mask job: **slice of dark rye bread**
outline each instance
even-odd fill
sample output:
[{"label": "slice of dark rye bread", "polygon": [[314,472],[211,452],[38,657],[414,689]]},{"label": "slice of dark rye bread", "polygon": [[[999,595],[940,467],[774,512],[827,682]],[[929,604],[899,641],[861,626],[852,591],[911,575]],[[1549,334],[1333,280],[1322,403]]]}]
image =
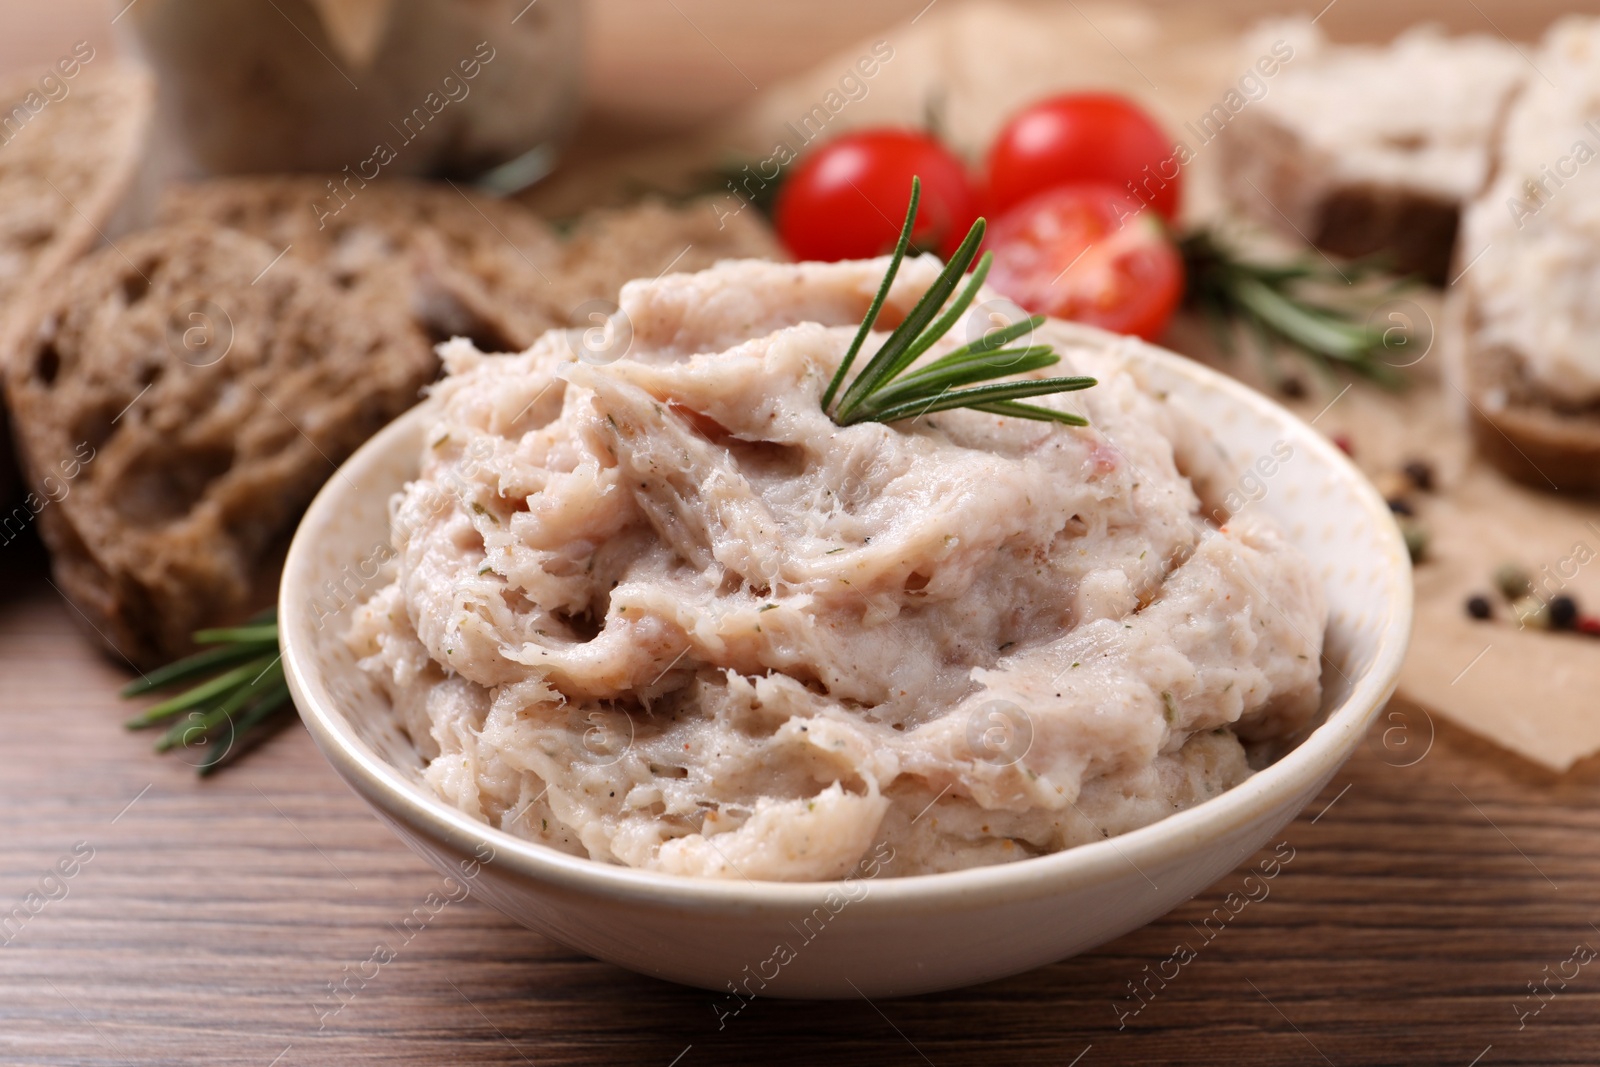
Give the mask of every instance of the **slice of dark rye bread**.
[{"label": "slice of dark rye bread", "polygon": [[450,184],[400,180],[374,182],[361,186],[340,177],[269,176],[233,178],[177,187],[163,201],[159,214],[165,222],[204,221],[248,232],[297,257],[323,264],[348,288],[370,288],[370,276],[400,255],[407,257],[419,279],[413,298],[436,322],[456,318],[452,332],[472,337],[485,350],[521,351],[547,329],[575,324],[592,301],[612,299],[625,281],[671,270],[695,271],[727,258],[782,258],[770,229],[758,219],[734,217],[723,227],[707,203],[671,207],[652,201],[579,218],[564,239],[540,218],[514,202],[488,198]]},{"label": "slice of dark rye bread", "polygon": [[56,582],[106,644],[142,669],[187,652],[194,629],[237,619],[270,600],[278,563],[300,514],[340,461],[383,425],[412,405],[438,371],[431,336],[410,318],[331,283],[320,267],[288,259],[272,264],[280,249],[247,235],[212,226],[158,228],[129,237],[75,264],[33,310],[32,327],[8,354],[6,380],[21,458],[32,483],[56,486],[35,520],[51,555]]},{"label": "slice of dark rye bread", "polygon": [[1467,402],[1468,425],[1478,453],[1508,476],[1537,488],[1577,493],[1600,493],[1600,396],[1587,386],[1588,372],[1600,354],[1591,324],[1596,298],[1594,205],[1600,197],[1600,179],[1590,164],[1600,140],[1600,18],[1569,15],[1550,26],[1530,60],[1546,77],[1529,78],[1496,126],[1488,184],[1464,207],[1462,237],[1454,265],[1462,284],[1451,313],[1462,326],[1462,342],[1446,366]]},{"label": "slice of dark rye bread", "polygon": [[[37,75],[10,78],[0,85],[0,337],[17,305],[26,302],[29,289],[50,285],[64,267],[98,242],[134,187],[153,114],[153,81],[140,70],[103,59],[94,66],[93,51],[78,49],[72,57],[63,59],[46,83]],[[4,412],[0,407],[0,503],[11,501],[15,474]]]}]

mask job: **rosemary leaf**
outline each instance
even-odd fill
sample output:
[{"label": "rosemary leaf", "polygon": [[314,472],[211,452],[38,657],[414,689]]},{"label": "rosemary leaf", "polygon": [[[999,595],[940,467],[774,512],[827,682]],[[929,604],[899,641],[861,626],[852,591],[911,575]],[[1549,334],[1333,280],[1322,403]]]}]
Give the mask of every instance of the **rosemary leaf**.
[{"label": "rosemary leaf", "polygon": [[[193,678],[206,677],[225,667],[233,665],[243,660],[257,658],[270,649],[254,642],[247,644],[221,646],[203,651],[160,668],[123,688],[119,694],[126,699],[160,690]],[[276,648],[275,637],[270,648]]]},{"label": "rosemary leaf", "polygon": [[232,760],[228,753],[240,751],[239,741],[277,711],[289,705],[289,695],[279,648],[279,631],[275,609],[267,609],[238,626],[202,630],[195,634],[196,642],[217,645],[152,672],[123,690],[125,698],[185,685],[192,686],[127,721],[130,730],[164,723],[166,729],[155,745],[157,751],[205,746],[207,751],[197,770],[204,775]]},{"label": "rosemary leaf", "polygon": [[1279,348],[1287,348],[1308,358],[1319,371],[1331,374],[1334,363],[1387,387],[1401,387],[1406,379],[1380,356],[1392,346],[1385,333],[1359,320],[1357,311],[1316,302],[1303,288],[1309,286],[1318,291],[1333,291],[1379,272],[1383,265],[1375,261],[1353,262],[1340,271],[1324,269],[1309,258],[1284,264],[1269,264],[1247,259],[1228,247],[1207,229],[1198,229],[1179,240],[1187,277],[1185,304],[1206,316],[1223,352],[1233,352],[1232,331],[1236,323],[1254,334],[1266,360]]},{"label": "rosemary leaf", "polygon": [[908,398],[988,380],[1007,374],[1025,373],[1057,364],[1061,359],[1047,345],[1021,349],[1004,349],[997,352],[967,355],[964,359],[953,363],[941,361],[903,376],[877,392],[872,398],[873,403],[881,405]]},{"label": "rosemary leaf", "polygon": [[281,682],[261,697],[256,703],[237,720],[232,736],[225,741],[220,738],[213,739],[208,746],[206,754],[197,768],[200,776],[207,776],[236,758],[243,751],[245,739],[253,734],[272,715],[289,705],[290,697],[287,682]]},{"label": "rosemary leaf", "polygon": [[843,421],[863,421],[849,418],[856,407],[869,395],[907,367],[915,355],[914,351],[907,359],[907,353],[929,327],[974,258],[985,229],[985,221],[979,218],[933,284],[851,384],[840,401],[838,415]]},{"label": "rosemary leaf", "polygon": [[824,410],[829,409],[837,392],[877,319],[908,247],[920,201],[920,179],[914,176],[906,216],[884,278],[869,307],[868,311],[823,396],[821,405]]},{"label": "rosemary leaf", "polygon": [[1045,321],[1045,316],[1036,315],[993,331],[974,341],[953,350],[928,366],[935,366],[947,362],[961,359],[967,355],[998,350],[1011,341],[1030,333],[1039,325]]},{"label": "rosemary leaf", "polygon": [[147,727],[188,709],[205,704],[214,698],[222,697],[236,687],[253,679],[272,664],[275,656],[264,656],[214,678],[186,692],[154,706],[127,721],[125,725],[132,730]]},{"label": "rosemary leaf", "polygon": [[157,742],[155,748],[157,752],[163,752],[175,747],[188,746],[196,743],[189,739],[196,735],[207,736],[232,718],[261,694],[284,681],[282,661],[274,661],[251,680],[241,685],[214,707],[194,719],[177,721]]},{"label": "rosemary leaf", "polygon": [[998,401],[991,403],[973,405],[975,410],[1002,415],[1042,421],[1054,421],[1073,426],[1089,426],[1088,420],[1080,415],[1039,406],[1011,401]]},{"label": "rosemary leaf", "polygon": [[1083,389],[1097,384],[1093,377],[1065,377],[996,381],[1010,376],[1034,372],[1059,363],[1061,358],[1047,344],[1005,347],[1046,321],[1038,315],[989,333],[913,370],[912,366],[966,315],[986,279],[993,258],[988,253],[978,258],[986,224],[980,217],[935,280],[847,387],[843,384],[867,335],[875,324],[909,242],[920,194],[920,181],[913,179],[908,211],[886,275],[858,331],[822,397],[822,407],[841,427],[867,421],[890,422],[931,412],[968,407],[994,414],[1081,426],[1088,422],[1081,416],[1016,401],[1022,398]]},{"label": "rosemary leaf", "polygon": [[1280,292],[1252,278],[1243,278],[1236,284],[1239,301],[1267,325],[1304,348],[1332,358],[1349,362],[1359,360],[1371,347],[1364,330],[1294,303]]},{"label": "rosemary leaf", "polygon": [[890,422],[923,414],[970,406],[975,403],[989,404],[995,402],[1088,388],[1098,383],[1094,378],[1074,377],[1031,379],[998,383],[942,393],[874,410],[869,417],[875,421]]},{"label": "rosemary leaf", "polygon": [[902,368],[911,364],[940,338],[947,334],[968,308],[988,275],[993,258],[991,253],[985,253],[979,260],[971,275],[967,285],[945,313],[909,347],[901,359]]},{"label": "rosemary leaf", "polygon": [[250,642],[269,643],[276,648],[278,637],[278,627],[274,624],[231,628],[206,629],[195,632],[193,638],[196,643],[204,645],[241,643]]}]

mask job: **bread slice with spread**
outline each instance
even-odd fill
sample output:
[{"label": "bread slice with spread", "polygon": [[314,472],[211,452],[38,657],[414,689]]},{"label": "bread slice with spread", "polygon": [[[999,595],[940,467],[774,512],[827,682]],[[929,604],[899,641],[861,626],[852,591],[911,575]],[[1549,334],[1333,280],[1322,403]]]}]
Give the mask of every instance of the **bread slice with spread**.
[{"label": "bread slice with spread", "polygon": [[1465,211],[1458,257],[1465,340],[1456,374],[1458,387],[1469,398],[1468,417],[1479,452],[1505,472],[1532,485],[1563,490],[1600,490],[1600,187],[1600,18],[1568,18],[1552,28],[1531,61],[1540,73],[1530,78],[1509,112],[1495,148],[1495,172],[1491,184]]}]

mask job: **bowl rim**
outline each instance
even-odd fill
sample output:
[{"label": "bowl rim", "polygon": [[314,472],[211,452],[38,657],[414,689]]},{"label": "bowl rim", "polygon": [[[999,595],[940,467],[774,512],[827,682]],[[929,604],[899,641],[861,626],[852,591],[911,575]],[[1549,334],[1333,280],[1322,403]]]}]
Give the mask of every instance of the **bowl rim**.
[{"label": "bowl rim", "polygon": [[[957,871],[877,879],[852,907],[863,911],[905,914],[947,912],[953,900],[972,907],[1036,899],[1154,867],[1187,848],[1218,840],[1292,803],[1297,793],[1335,773],[1354,750],[1395,689],[1410,637],[1414,600],[1409,555],[1382,496],[1339,448],[1281,405],[1228,375],[1160,347],[1136,341],[1126,351],[1275,422],[1351,487],[1388,549],[1390,606],[1369,668],[1351,682],[1350,692],[1299,745],[1245,781],[1200,804],[1123,834],[1039,857]],[[673,910],[793,914],[847,888],[851,879],[799,882],[706,878],[637,869],[571,855],[487,825],[413,785],[357,735],[303,649],[315,638],[306,611],[315,535],[357,480],[346,476],[348,469],[373,465],[411,437],[432,407],[426,400],[400,416],[360,447],[321,488],[295,533],[286,559],[279,597],[283,662],[295,705],[321,751],[349,786],[393,820],[469,857],[493,849],[486,866],[502,867],[546,887]],[[1106,335],[1095,329],[1053,322],[1091,343],[1105,344]]]}]

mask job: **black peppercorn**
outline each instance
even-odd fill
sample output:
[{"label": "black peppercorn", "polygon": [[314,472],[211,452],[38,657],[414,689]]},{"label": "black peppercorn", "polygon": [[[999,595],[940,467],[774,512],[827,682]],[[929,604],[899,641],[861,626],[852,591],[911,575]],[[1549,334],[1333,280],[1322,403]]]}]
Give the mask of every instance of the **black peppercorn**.
[{"label": "black peppercorn", "polygon": [[1466,611],[1469,616],[1478,620],[1488,620],[1492,614],[1492,605],[1489,598],[1480,594],[1470,596],[1466,602]]},{"label": "black peppercorn", "polygon": [[1413,460],[1404,464],[1403,471],[1406,476],[1419,491],[1426,492],[1432,492],[1435,485],[1434,469],[1431,464],[1423,460]]},{"label": "black peppercorn", "polygon": [[1572,629],[1576,624],[1579,614],[1578,605],[1573,597],[1566,595],[1561,595],[1553,598],[1549,603],[1549,617],[1552,628],[1562,630]]},{"label": "black peppercorn", "polygon": [[1397,515],[1410,517],[1415,515],[1415,510],[1408,500],[1396,497],[1388,500],[1387,504],[1391,512]]}]

